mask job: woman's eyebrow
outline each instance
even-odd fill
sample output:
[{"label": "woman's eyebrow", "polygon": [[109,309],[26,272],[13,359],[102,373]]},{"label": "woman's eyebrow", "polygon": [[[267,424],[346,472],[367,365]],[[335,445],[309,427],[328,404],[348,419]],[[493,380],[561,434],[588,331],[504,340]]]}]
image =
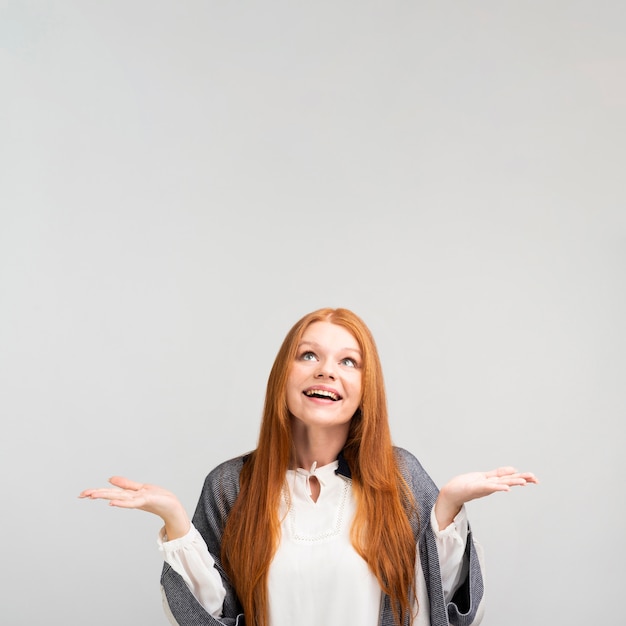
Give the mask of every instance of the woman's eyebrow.
[{"label": "woman's eyebrow", "polygon": [[[312,347],[316,349],[320,349],[320,345],[318,343],[310,341],[303,341],[298,344],[298,349],[304,346],[308,346]],[[361,355],[360,349],[355,347],[344,347],[339,349],[339,351],[349,351]]]}]

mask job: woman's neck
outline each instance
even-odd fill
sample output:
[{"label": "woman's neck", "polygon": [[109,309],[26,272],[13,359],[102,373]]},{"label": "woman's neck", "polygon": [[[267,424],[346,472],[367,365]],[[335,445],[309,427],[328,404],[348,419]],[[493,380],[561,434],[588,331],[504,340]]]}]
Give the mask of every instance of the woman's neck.
[{"label": "woman's neck", "polygon": [[315,461],[319,467],[335,461],[346,442],[349,429],[349,424],[332,427],[314,428],[303,424],[295,418],[292,423],[292,436],[294,447],[294,457],[292,461],[292,468],[300,467],[309,470]]}]

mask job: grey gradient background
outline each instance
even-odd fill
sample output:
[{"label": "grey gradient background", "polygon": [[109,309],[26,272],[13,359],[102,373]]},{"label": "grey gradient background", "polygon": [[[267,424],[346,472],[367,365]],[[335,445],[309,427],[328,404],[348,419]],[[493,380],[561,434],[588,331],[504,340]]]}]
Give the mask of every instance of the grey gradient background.
[{"label": "grey gradient background", "polygon": [[0,378],[3,575],[0,617],[2,625],[165,625],[158,585],[161,562],[155,541],[160,524],[156,517],[75,498],[82,488],[101,486],[114,473],[174,489],[191,513],[206,473],[217,463],[255,446],[267,374],[285,332],[302,314],[322,306],[346,306],[361,314],[376,336],[385,369],[394,441],[414,452],[440,485],[456,473],[508,464],[538,473],[543,484],[469,503],[470,520],[487,557],[488,603],[484,626],[542,626],[623,623],[622,594],[625,552],[622,462],[626,333],[625,5],[616,1],[343,2],[57,1],[0,2]]}]

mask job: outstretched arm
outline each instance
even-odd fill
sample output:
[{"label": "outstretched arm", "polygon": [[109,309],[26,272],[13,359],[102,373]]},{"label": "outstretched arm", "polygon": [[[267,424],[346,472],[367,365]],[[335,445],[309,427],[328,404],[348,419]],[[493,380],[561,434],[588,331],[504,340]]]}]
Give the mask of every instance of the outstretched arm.
[{"label": "outstretched arm", "polygon": [[118,476],[113,476],[109,481],[114,487],[109,487],[85,490],[79,494],[79,498],[100,499],[109,500],[109,505],[124,508],[137,509],[152,513],[160,517],[164,522],[168,541],[184,536],[190,530],[190,520],[182,504],[173,493],[155,485],[140,483]]},{"label": "outstretched arm", "polygon": [[514,467],[507,466],[484,472],[474,472],[456,476],[442,487],[435,504],[435,514],[440,529],[446,528],[460,511],[464,503],[501,491],[507,491],[516,486],[524,486],[530,483],[539,483],[538,479],[531,472],[518,472]]}]

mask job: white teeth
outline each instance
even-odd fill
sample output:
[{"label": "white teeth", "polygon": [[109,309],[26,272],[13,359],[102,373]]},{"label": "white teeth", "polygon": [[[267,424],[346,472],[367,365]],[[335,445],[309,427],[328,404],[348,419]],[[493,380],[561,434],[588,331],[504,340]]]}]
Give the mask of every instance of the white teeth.
[{"label": "white teeth", "polygon": [[331,391],[319,389],[305,390],[305,394],[310,397],[315,396],[322,396],[327,397],[335,401],[339,400],[339,396]]}]

